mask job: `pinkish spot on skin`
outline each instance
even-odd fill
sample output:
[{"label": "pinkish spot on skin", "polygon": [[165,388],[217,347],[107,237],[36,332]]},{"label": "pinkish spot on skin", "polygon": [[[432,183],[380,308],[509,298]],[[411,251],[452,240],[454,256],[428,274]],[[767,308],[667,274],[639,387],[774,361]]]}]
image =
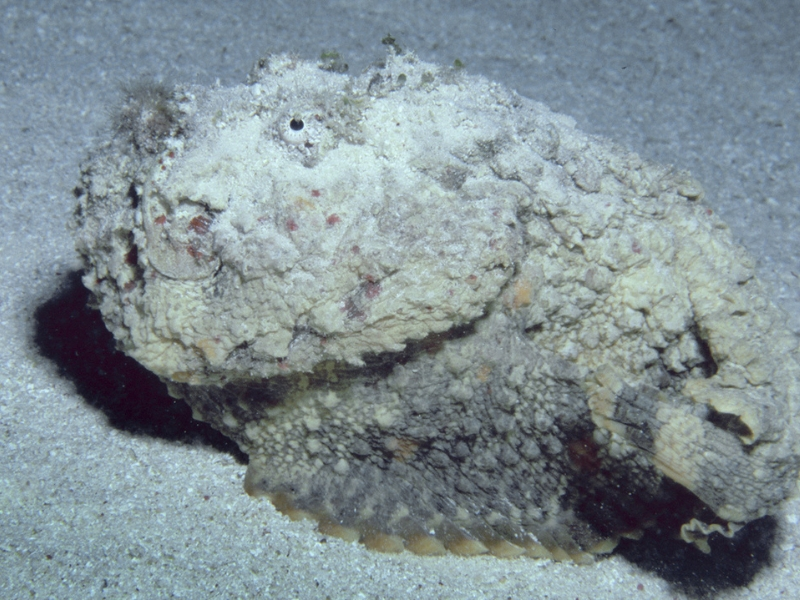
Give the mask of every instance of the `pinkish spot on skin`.
[{"label": "pinkish spot on skin", "polygon": [[162,214],[154,219],[154,223],[158,225],[163,225],[167,220],[167,216]]},{"label": "pinkish spot on skin", "polygon": [[208,233],[211,222],[210,219],[202,215],[198,215],[191,219],[188,226],[188,229],[202,235]]},{"label": "pinkish spot on skin", "polygon": [[352,319],[356,319],[362,322],[365,318],[365,312],[357,306],[353,299],[349,298],[344,301],[344,304],[341,310],[346,313],[348,318]]},{"label": "pinkish spot on skin", "polygon": [[381,287],[379,283],[368,282],[365,289],[365,294],[368,299],[374,299],[379,295],[381,291]]},{"label": "pinkish spot on skin", "polygon": [[311,196],[314,197],[319,197],[321,194],[320,190],[316,189],[312,189],[311,192]]},{"label": "pinkish spot on skin", "polygon": [[326,221],[327,225],[331,226],[336,224],[340,222],[341,220],[339,216],[335,214],[332,214],[327,217]]},{"label": "pinkish spot on skin", "polygon": [[632,244],[632,251],[637,254],[641,254],[642,249],[638,242],[634,241]]},{"label": "pinkish spot on skin", "polygon": [[292,219],[291,218],[286,221],[286,226],[289,231],[296,231],[299,227],[297,223]]},{"label": "pinkish spot on skin", "polygon": [[188,244],[187,249],[187,253],[191,256],[196,259],[200,259],[204,258],[204,254],[193,246]]},{"label": "pinkish spot on skin", "polygon": [[360,248],[358,245],[354,245],[353,247],[352,245],[351,252],[354,254],[359,254],[360,252]]},{"label": "pinkish spot on skin", "polygon": [[288,362],[284,360],[282,360],[278,362],[278,368],[281,370],[288,370],[289,368]]}]

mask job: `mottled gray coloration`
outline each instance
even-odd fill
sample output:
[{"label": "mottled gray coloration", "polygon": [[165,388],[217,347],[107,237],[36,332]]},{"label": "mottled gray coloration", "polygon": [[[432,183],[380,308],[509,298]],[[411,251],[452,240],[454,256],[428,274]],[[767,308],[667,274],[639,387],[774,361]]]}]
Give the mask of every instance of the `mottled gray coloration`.
[{"label": "mottled gray coloration", "polygon": [[247,86],[140,93],[124,106],[118,134],[86,164],[75,228],[78,249],[86,259],[86,282],[123,350],[165,379],[206,420],[231,437],[250,455],[247,491],[268,494],[287,512],[313,515],[324,529],[380,549],[569,557],[580,561],[640,526],[682,486],[707,508],[696,517],[690,505],[681,533],[706,551],[709,532],[732,534],[740,525],[773,512],[795,487],[797,472],[797,341],[785,332],[783,314],[766,299],[750,259],[701,200],[703,190],[694,180],[575,130],[571,120],[480,78],[394,54],[356,79],[281,55],[260,61]]},{"label": "mottled gray coloration", "polygon": [[[541,541],[556,538],[569,550],[597,545],[599,535],[571,516],[571,503],[581,500],[573,487],[584,474],[571,462],[570,443],[591,444],[592,424],[577,368],[540,350],[499,313],[428,350],[421,346],[413,359],[402,358],[344,378],[339,371],[336,382],[281,381],[266,391],[265,386],[183,388],[198,413],[252,451],[248,487],[288,496],[293,507],[363,532],[379,531],[405,539],[425,538],[430,534],[450,545],[472,537],[490,545],[504,538],[524,547],[530,545],[529,532]],[[655,492],[659,477],[645,463],[640,482]],[[561,527],[569,521],[572,540]]]}]

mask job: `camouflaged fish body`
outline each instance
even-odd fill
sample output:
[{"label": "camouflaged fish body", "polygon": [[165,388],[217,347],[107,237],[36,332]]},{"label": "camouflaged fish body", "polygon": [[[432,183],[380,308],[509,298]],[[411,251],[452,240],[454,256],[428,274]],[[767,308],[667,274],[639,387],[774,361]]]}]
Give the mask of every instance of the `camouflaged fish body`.
[{"label": "camouflaged fish body", "polygon": [[162,377],[204,419],[230,437],[251,457],[245,487],[253,494],[268,494],[286,512],[314,516],[323,530],[385,550],[569,557],[577,560],[612,547],[615,539],[645,525],[652,506],[666,507],[678,487],[690,492],[698,504],[687,511],[681,534],[705,550],[709,533],[731,534],[745,523],[774,512],[795,486],[797,474],[797,344],[753,273],[753,262],[702,200],[702,189],[690,176],[645,162],[633,153],[575,130],[573,121],[487,80],[394,53],[356,79],[281,55],[260,61],[248,85],[231,88],[188,87],[131,96],[123,106],[115,137],[92,157],[84,170],[75,228],[77,249],[86,259],[85,284],[94,292],[106,322],[125,352]]}]

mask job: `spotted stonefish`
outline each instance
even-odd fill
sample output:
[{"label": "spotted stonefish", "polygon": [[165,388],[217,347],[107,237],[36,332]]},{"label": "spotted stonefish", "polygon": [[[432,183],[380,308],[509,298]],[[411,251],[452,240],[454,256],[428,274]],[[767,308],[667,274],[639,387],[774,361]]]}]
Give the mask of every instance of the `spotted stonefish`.
[{"label": "spotted stonefish", "polygon": [[308,62],[283,54],[259,60],[246,83],[232,88],[139,84],[127,87],[109,137],[84,164],[73,228],[88,287],[121,349],[155,373],[203,419],[237,442],[249,456],[245,485],[248,494],[269,496],[284,513],[314,517],[322,530],[385,551],[536,556],[584,561],[650,526],[668,506],[676,533],[707,552],[709,535],[731,535],[747,523],[772,513],[795,488],[798,471],[798,344],[754,273],[754,262],[703,200],[703,189],[689,174],[653,164],[619,146],[577,130],[573,120],[483,78],[392,51],[357,77],[347,75],[339,61]]}]

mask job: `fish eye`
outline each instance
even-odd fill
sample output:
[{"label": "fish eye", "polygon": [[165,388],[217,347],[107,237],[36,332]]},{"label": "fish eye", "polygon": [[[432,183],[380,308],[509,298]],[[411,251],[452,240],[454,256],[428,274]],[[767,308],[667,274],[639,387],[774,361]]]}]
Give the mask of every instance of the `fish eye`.
[{"label": "fish eye", "polygon": [[297,146],[306,144],[311,132],[306,126],[306,124],[301,116],[287,116],[288,120],[283,120],[279,127],[279,131],[280,135],[285,142]]}]

